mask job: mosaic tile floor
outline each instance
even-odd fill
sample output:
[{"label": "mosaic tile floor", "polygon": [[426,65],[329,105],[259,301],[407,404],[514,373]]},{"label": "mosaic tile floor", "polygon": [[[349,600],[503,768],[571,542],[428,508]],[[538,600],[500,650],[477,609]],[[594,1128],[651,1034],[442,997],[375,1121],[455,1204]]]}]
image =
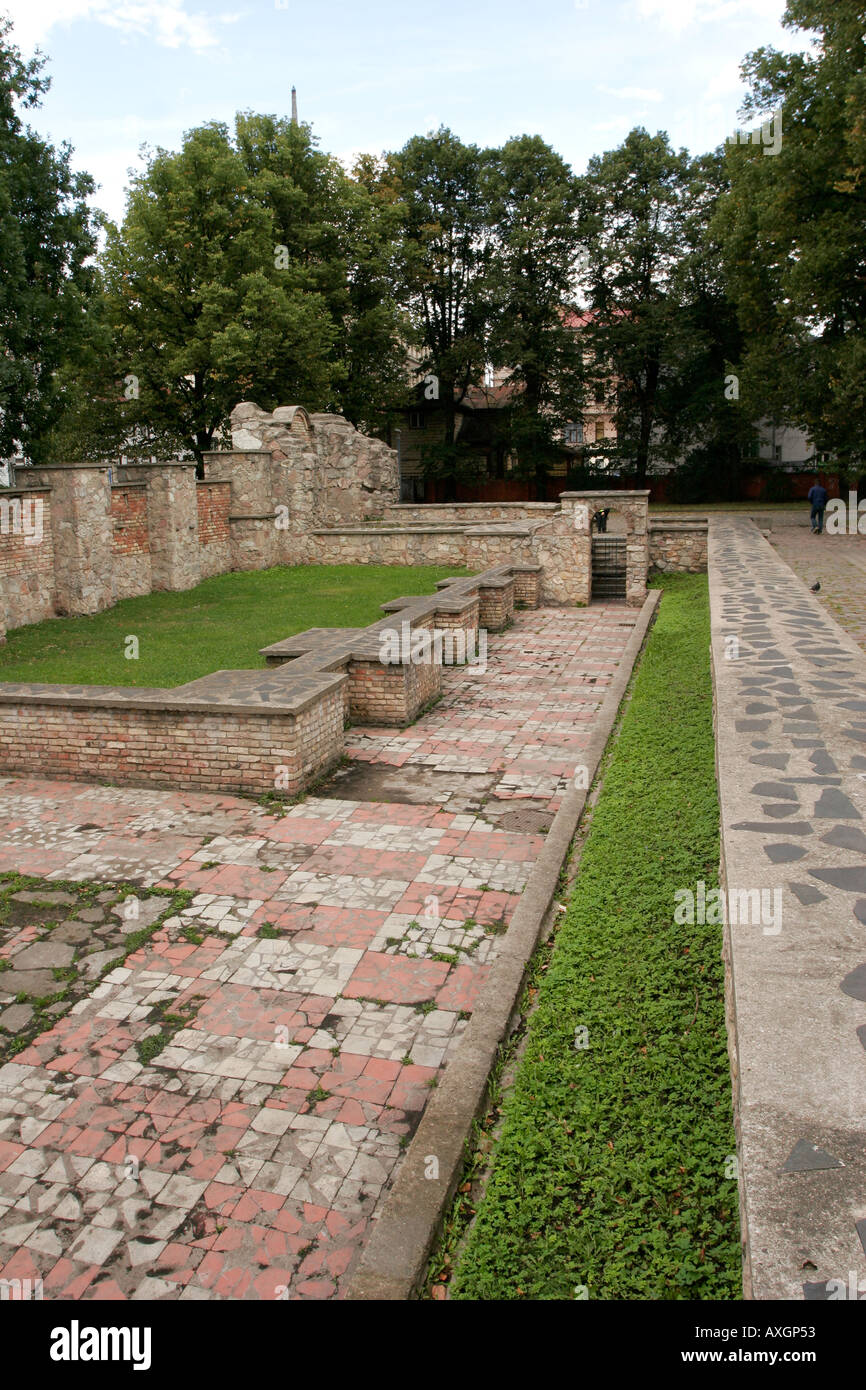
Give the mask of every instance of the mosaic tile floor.
[{"label": "mosaic tile floor", "polygon": [[[438,1075],[460,1038],[565,788],[579,766],[604,694],[634,625],[636,611],[612,605],[520,613],[509,632],[491,639],[487,671],[448,669],[440,704],[407,730],[354,729],[346,736],[351,763],[328,786],[279,817],[241,798],[10,778],[0,780],[0,870],[52,881],[12,897],[16,910],[0,929],[0,1042],[27,1042],[0,1069],[0,1278],[42,1279],[46,1299],[334,1298],[341,1294]],[[98,972],[123,954],[124,910],[120,883],[137,886],[156,929],[108,974]],[[28,960],[44,996],[46,975],[60,969],[73,1002],[51,1022],[28,1002]],[[93,883],[85,908],[68,887]],[[53,882],[66,902],[44,902]]]}]

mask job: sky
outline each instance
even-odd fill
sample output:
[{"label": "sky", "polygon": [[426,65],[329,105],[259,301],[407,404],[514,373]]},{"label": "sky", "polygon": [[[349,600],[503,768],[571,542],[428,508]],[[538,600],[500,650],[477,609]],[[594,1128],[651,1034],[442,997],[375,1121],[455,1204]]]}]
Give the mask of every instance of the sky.
[{"label": "sky", "polygon": [[292,84],[297,87],[300,119],[310,122],[322,148],[349,162],[356,153],[400,148],[412,135],[447,125],[466,142],[493,146],[521,133],[541,134],[580,174],[591,155],[616,147],[635,124],[668,132],[674,144],[698,153],[715,147],[736,130],[744,88],[738,69],[747,52],[768,45],[787,51],[808,47],[808,35],[781,28],[784,0],[488,0],[469,5],[449,0],[313,0],[312,4],[294,0],[0,0],[13,25],[12,39],[26,57],[38,46],[47,57],[52,86],[41,107],[26,117],[44,138],[73,145],[75,166],[92,174],[100,186],[94,202],[117,221],[123,217],[128,169],[141,169],[141,146],[178,149],[185,131],[210,119],[231,123],[238,109],[289,115]]}]

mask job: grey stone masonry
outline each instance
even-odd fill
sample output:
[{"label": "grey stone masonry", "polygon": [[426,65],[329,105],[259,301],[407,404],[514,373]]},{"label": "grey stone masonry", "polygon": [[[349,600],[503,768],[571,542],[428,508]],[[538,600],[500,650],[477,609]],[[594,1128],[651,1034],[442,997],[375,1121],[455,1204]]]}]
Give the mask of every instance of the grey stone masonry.
[{"label": "grey stone masonry", "polygon": [[28,471],[28,485],[51,488],[51,519],[53,550],[53,597],[55,611],[61,614],[87,614],[99,611],[113,603],[111,501],[107,465],[49,466]]}]

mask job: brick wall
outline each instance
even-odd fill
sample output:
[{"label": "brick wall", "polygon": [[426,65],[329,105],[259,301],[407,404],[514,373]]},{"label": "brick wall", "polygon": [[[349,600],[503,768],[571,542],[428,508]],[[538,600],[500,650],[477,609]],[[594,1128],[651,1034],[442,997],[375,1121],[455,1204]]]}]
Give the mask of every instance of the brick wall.
[{"label": "brick wall", "polygon": [[114,590],[115,600],[149,593],[151,588],[151,569],[146,488],[145,484],[124,484],[111,487],[110,506],[113,530],[112,547]]},{"label": "brick wall", "polygon": [[[260,793],[280,788],[291,796],[341,757],[343,746],[343,698],[340,688],[328,692],[296,715],[274,711],[266,714],[224,711],[216,707],[208,711],[123,706],[107,698],[46,703],[38,699],[18,703],[2,695],[0,686],[0,767],[7,771],[29,772],[82,780],[107,780],[130,785]],[[280,768],[287,776],[277,784]]]},{"label": "brick wall", "polygon": [[146,488],[143,484],[126,484],[111,487],[111,512],[113,527],[112,550],[114,554],[128,555],[149,554],[149,543]]},{"label": "brick wall", "polygon": [[201,550],[201,578],[225,572],[231,568],[231,530],[229,520],[231,497],[231,484],[227,481],[198,481],[196,491],[198,522],[198,537]]},{"label": "brick wall", "polygon": [[51,494],[49,490],[24,490],[0,493],[0,629],[13,628],[26,624],[38,622],[54,614],[54,556],[51,521]]}]

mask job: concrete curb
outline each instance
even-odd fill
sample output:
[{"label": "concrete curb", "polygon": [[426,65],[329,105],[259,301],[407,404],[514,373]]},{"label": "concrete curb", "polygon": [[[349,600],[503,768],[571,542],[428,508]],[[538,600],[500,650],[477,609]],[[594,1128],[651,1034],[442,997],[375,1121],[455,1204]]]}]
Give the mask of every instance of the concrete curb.
[{"label": "concrete curb", "polygon": [[[534,951],[553,897],[561,868],[586,803],[587,790],[572,787],[566,792],[515,912],[499,954],[457,1050],[427,1106],[344,1298],[356,1301],[410,1301],[418,1291],[432,1246],[462,1172],[465,1140],[486,1102],[488,1079],[500,1045],[507,1036],[518,1005],[526,968]],[[637,658],[662,596],[658,589],[647,596],[602,705],[584,757],[590,786],[608,741]],[[430,1156],[438,1160],[438,1178],[426,1178],[425,1167]]]}]

